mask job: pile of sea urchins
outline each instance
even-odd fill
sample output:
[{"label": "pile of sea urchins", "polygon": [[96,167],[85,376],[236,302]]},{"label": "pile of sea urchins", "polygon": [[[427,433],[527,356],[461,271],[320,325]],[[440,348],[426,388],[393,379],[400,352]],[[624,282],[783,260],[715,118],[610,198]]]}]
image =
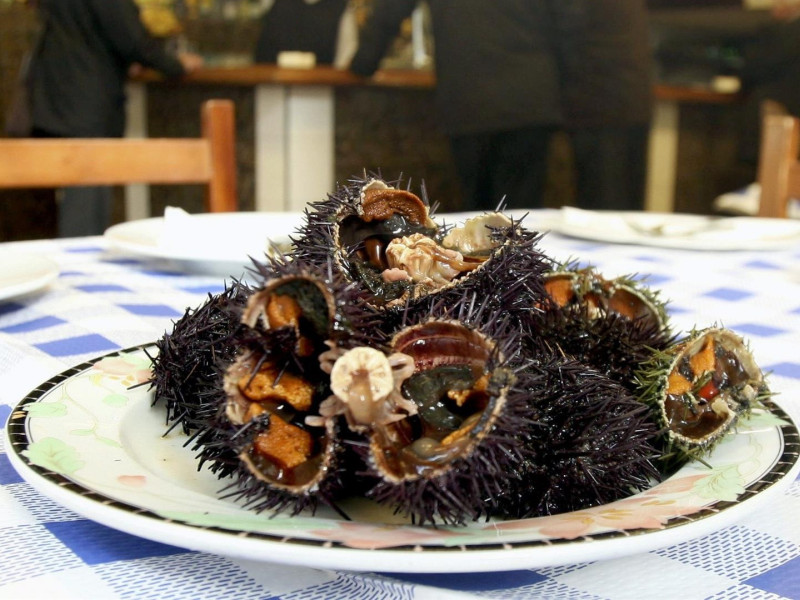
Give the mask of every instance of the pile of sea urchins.
[{"label": "pile of sea urchins", "polygon": [[351,180],[322,202],[311,205],[292,241],[292,251],[253,263],[256,285],[234,281],[197,309],[189,310],[157,344],[152,381],[156,403],[165,403],[170,427],[183,427],[199,460],[229,482],[221,492],[255,510],[296,513],[325,503],[338,511],[341,498],[360,495],[390,506],[416,523],[460,524],[480,518],[522,518],[574,510],[614,501],[648,487],[687,460],[701,457],[747,412],[769,394],[761,372],[741,338],[730,331],[713,327],[679,338],[670,331],[664,304],[656,294],[632,279],[607,280],[593,269],[557,263],[537,249],[541,236],[498,210],[455,224],[434,223],[426,196],[373,176]]}]

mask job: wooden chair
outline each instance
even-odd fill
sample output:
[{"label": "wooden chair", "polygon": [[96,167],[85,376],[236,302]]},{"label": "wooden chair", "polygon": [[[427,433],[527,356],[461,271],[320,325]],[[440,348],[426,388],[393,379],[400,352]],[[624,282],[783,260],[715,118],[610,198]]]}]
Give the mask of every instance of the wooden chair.
[{"label": "wooden chair", "polygon": [[198,138],[168,138],[124,139],[116,138],[0,139],[0,188],[43,188],[103,185],[121,185],[133,183],[164,184],[207,184],[206,209],[210,212],[228,212],[237,210],[237,172],[235,154],[234,104],[228,100],[209,100],[204,103],[201,110],[202,136]]},{"label": "wooden chair", "polygon": [[762,121],[762,128],[758,172],[758,179],[761,189],[761,195],[758,216],[786,218],[790,199],[800,197],[800,119],[786,114],[766,113]]}]

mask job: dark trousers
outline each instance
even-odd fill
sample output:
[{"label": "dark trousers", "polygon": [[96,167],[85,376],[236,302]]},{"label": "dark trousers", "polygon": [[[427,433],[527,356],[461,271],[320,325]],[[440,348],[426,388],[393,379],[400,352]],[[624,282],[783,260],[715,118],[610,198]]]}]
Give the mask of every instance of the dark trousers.
[{"label": "dark trousers", "polygon": [[644,208],[644,202],[649,128],[646,124],[627,127],[604,127],[580,129],[571,132],[576,172],[576,203],[579,208],[598,210],[640,210]]},{"label": "dark trousers", "polygon": [[540,126],[501,132],[451,136],[451,145],[463,192],[462,210],[494,210],[504,198],[507,208],[536,208],[542,205],[545,186],[547,179],[547,160],[550,140],[554,131],[554,127]]},{"label": "dark trousers", "polygon": [[61,189],[56,196],[58,205],[58,237],[78,237],[96,235],[100,235],[111,225],[113,192],[113,188],[107,186],[97,187],[69,187]]},{"label": "dark trousers", "polygon": [[[107,186],[93,187],[68,187],[58,190],[56,197],[58,209],[58,236],[62,238],[100,235],[111,225],[113,193],[113,188]],[[54,138],[61,137],[40,129],[34,128],[31,136],[41,138]]]}]

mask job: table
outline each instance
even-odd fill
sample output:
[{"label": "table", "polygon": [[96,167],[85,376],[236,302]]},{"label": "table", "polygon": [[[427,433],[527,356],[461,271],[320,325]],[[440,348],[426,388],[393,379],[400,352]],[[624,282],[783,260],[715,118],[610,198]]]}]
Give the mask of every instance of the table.
[{"label": "table", "polygon": [[[0,447],[0,598],[154,598],[321,599],[340,598],[401,599],[466,598],[539,599],[567,598],[620,600],[638,598],[717,600],[800,598],[800,480],[759,510],[728,527],[678,545],[615,559],[539,569],[479,574],[392,574],[338,572],[262,563],[190,551],[138,538],[87,520],[39,494],[16,473]],[[0,303],[0,422],[5,422],[13,407],[35,386],[69,367],[104,353],[156,340],[187,307],[201,304],[207,294],[222,290],[222,279],[213,276],[172,272],[161,263],[111,253],[103,237],[0,244],[0,250],[48,255],[58,263],[61,276],[44,290]],[[800,246],[772,251],[699,252],[597,243],[548,234],[541,246],[555,258],[577,257],[598,267],[606,276],[648,272],[650,284],[671,300],[669,307],[676,329],[721,323],[746,337],[762,369],[772,372],[770,380],[780,405],[800,423]]]},{"label": "table", "polygon": [[[323,65],[308,69],[289,69],[270,64],[244,64],[229,66],[206,66],[176,81],[164,82],[163,76],[149,70],[129,82],[126,91],[127,137],[146,137],[148,133],[148,87],[155,83],[171,86],[175,94],[188,87],[213,86],[254,88],[253,113],[244,118],[255,127],[254,167],[255,187],[255,211],[302,211],[309,198],[322,198],[335,185],[336,139],[336,88],[364,86],[401,90],[432,90],[435,86],[435,74],[429,69],[382,69],[366,80],[345,70]],[[645,205],[649,211],[673,211],[677,173],[681,107],[694,104],[731,105],[741,101],[741,95],[699,87],[658,84],[653,87],[654,111],[650,131]],[[133,183],[126,188],[126,218],[130,220],[149,217],[149,187]]]}]

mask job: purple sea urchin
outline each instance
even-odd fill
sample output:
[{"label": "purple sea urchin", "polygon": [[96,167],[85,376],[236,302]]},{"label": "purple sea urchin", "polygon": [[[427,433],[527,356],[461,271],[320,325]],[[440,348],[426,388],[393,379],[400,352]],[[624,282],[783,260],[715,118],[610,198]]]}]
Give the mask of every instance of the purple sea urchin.
[{"label": "purple sea urchin", "polygon": [[[432,305],[425,316],[415,315],[398,329],[388,344],[397,367],[381,386],[362,370],[362,360],[353,361],[344,353],[333,366],[346,385],[331,384],[349,424],[369,438],[367,462],[377,481],[366,496],[390,506],[419,523],[440,522],[455,524],[488,515],[527,456],[521,440],[536,426],[528,417],[527,395],[517,386],[511,359],[516,358],[517,332],[506,317],[482,310],[466,298],[448,311],[441,303]],[[373,420],[362,420],[353,414],[353,405],[363,399],[351,395],[365,395],[378,405],[368,411],[380,416]],[[389,355],[384,360],[388,372]]]},{"label": "purple sea urchin", "polygon": [[309,210],[291,255],[273,255],[251,269],[260,283],[255,290],[237,283],[184,316],[160,342],[153,369],[157,402],[166,401],[168,420],[189,432],[199,459],[221,476],[234,475],[223,493],[254,510],[296,513],[325,503],[335,509],[340,496],[365,495],[420,523],[458,524],[483,517],[522,518],[574,510],[617,500],[645,487],[660,476],[653,460],[665,471],[686,458],[700,457],[749,407],[769,393],[757,367],[737,336],[720,328],[697,332],[675,347],[664,305],[653,291],[627,277],[608,281],[590,268],[560,267],[538,249],[540,235],[501,212],[488,212],[457,225],[432,222],[424,185],[419,197],[399,183],[366,176],[352,181]]},{"label": "purple sea urchin", "polygon": [[654,350],[662,350],[674,342],[674,336],[669,329],[664,303],[658,299],[658,294],[628,278],[606,280],[591,269],[550,271],[544,278],[547,299],[542,305],[543,310],[530,312],[524,321],[527,333],[524,342],[527,354],[534,357],[557,350],[586,364],[624,385],[630,390],[636,390],[636,374],[643,362],[648,361]]},{"label": "purple sea urchin", "polygon": [[531,415],[540,426],[537,435],[526,439],[527,449],[533,452],[534,458],[526,463],[523,478],[511,481],[509,493],[503,496],[498,514],[508,517],[521,518],[571,511],[614,501],[649,487],[660,476],[652,461],[659,455],[653,444],[658,431],[647,408],[622,386],[582,363],[558,356],[550,356],[529,364],[524,370]]},{"label": "purple sea urchin", "polygon": [[237,457],[233,483],[226,489],[226,496],[243,501],[245,505],[258,511],[270,509],[295,514],[307,508],[314,509],[320,501],[335,508],[335,498],[341,495],[348,478],[347,470],[343,463],[345,450],[341,445],[335,420],[327,420],[316,426],[308,426],[305,421],[307,414],[314,414],[326,392],[326,387],[309,379],[306,374],[284,364],[276,363],[277,354],[267,362],[259,352],[244,353],[228,370],[224,379],[228,401],[215,428],[217,439]]},{"label": "purple sea urchin", "polygon": [[579,268],[569,264],[544,275],[544,284],[551,306],[563,309],[578,306],[582,307],[589,318],[595,318],[603,314],[614,314],[632,321],[650,321],[647,325],[649,329],[667,329],[668,319],[664,302],[659,299],[659,294],[630,277],[619,277],[609,281],[592,268]]},{"label": "purple sea urchin", "polygon": [[203,428],[207,420],[215,414],[217,409],[221,373],[234,358],[237,348],[235,336],[241,317],[241,313],[251,292],[250,288],[237,281],[233,281],[221,293],[209,296],[206,302],[196,309],[190,309],[175,323],[171,332],[166,334],[156,342],[157,354],[152,357],[152,376],[151,385],[154,390],[154,403],[162,402],[166,404],[168,422],[179,424],[185,432],[191,433]]},{"label": "purple sea urchin", "polygon": [[346,288],[337,278],[329,279],[298,261],[274,260],[258,269],[266,278],[261,289],[252,293],[242,316],[243,327],[238,334],[239,353],[224,375],[225,404],[210,427],[221,444],[236,454],[235,481],[229,488],[229,494],[244,501],[257,510],[287,510],[294,513],[309,507],[313,509],[320,500],[334,507],[333,498],[340,493],[348,476],[336,420],[318,418],[321,401],[330,395],[328,380],[320,365],[320,357],[328,348],[327,342],[344,336],[343,344],[359,338],[350,331],[340,309],[351,307]]},{"label": "purple sea urchin", "polygon": [[496,283],[500,278],[507,283],[504,298],[518,297],[521,305],[527,296],[529,305],[544,296],[539,277],[549,266],[549,261],[535,248],[540,235],[524,230],[519,223],[500,213],[488,213],[469,220],[461,227],[438,227],[430,218],[425,193],[421,199],[407,190],[398,189],[378,178],[356,179],[339,189],[324,202],[313,205],[299,239],[295,241],[297,258],[319,265],[329,261],[348,279],[359,286],[366,301],[374,306],[387,309],[400,307],[410,311],[408,303],[431,295],[448,295],[451,303],[476,290],[484,292],[487,302],[495,298]]},{"label": "purple sea urchin", "polygon": [[436,224],[430,219],[428,202],[424,192],[421,199],[406,189],[399,189],[400,181],[387,182],[379,177],[353,178],[340,187],[324,201],[312,204],[306,215],[306,224],[300,231],[300,237],[295,242],[295,257],[309,264],[321,267],[331,262],[348,280],[360,282],[378,300],[375,304],[389,302],[403,295],[409,287],[408,283],[383,281],[380,274],[387,268],[385,249],[393,239],[414,234],[433,235],[437,230]]}]

